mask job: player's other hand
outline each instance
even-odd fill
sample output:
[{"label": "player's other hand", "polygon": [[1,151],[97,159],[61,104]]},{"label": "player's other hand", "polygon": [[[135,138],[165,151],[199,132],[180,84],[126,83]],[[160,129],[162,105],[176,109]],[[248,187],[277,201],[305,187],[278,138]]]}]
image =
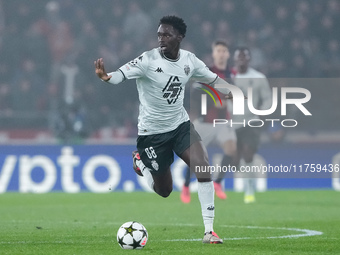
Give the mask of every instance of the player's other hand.
[{"label": "player's other hand", "polygon": [[231,92],[230,92],[224,97],[227,99],[233,99],[233,96]]},{"label": "player's other hand", "polygon": [[98,58],[100,59],[97,59],[97,61],[94,61],[95,68],[95,72],[98,77],[103,80],[106,81],[111,80],[109,79],[113,76],[107,74],[105,70],[104,63],[102,58]]},{"label": "player's other hand", "polygon": [[[231,92],[230,92],[224,97],[227,99],[233,99],[233,96]],[[247,96],[244,96],[245,99],[247,99]]]}]

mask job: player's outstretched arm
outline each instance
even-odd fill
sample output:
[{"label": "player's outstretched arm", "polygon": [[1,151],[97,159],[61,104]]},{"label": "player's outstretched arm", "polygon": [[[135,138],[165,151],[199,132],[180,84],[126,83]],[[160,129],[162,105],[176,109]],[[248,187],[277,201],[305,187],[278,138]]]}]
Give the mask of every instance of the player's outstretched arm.
[{"label": "player's outstretched arm", "polygon": [[96,61],[94,61],[95,68],[95,72],[97,76],[101,79],[105,81],[109,81],[112,77],[112,75],[108,75],[105,70],[104,63],[102,58],[100,58]]},{"label": "player's outstretched arm", "polygon": [[247,97],[243,95],[243,93],[240,88],[236,87],[236,86],[229,83],[223,79],[219,77],[213,82],[214,87],[219,91],[224,94],[226,94],[225,98],[228,99],[233,99],[234,97],[234,95],[244,97],[244,99],[247,99]]}]

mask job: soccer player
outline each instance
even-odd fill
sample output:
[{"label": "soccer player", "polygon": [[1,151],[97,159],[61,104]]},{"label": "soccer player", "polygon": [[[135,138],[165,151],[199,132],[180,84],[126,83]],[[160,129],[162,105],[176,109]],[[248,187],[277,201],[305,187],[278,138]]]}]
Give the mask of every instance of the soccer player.
[{"label": "soccer player", "polygon": [[[235,164],[236,152],[236,135],[234,130],[227,125],[219,125],[215,127],[212,125],[213,119],[229,119],[229,114],[227,110],[226,103],[221,106],[219,104],[209,107],[209,112],[200,119],[195,120],[194,123],[196,129],[200,135],[205,146],[214,143],[218,144],[223,149],[224,155],[221,162],[221,166],[226,166]],[[230,56],[229,47],[228,49],[227,43],[221,40],[217,40],[212,45],[212,50],[213,66],[209,69],[223,79],[231,79],[231,71],[228,67],[228,60]],[[190,173],[190,168],[186,169],[185,180],[180,197],[183,203],[189,203],[191,199],[189,188],[191,174]],[[222,187],[221,182],[223,179],[224,173],[218,173],[218,177],[214,182],[214,186],[217,197],[221,199],[226,199],[227,196]]]},{"label": "soccer player", "polygon": [[[186,33],[186,25],[181,18],[174,16],[165,16],[160,21],[157,33],[159,47],[146,52],[130,62],[120,67],[117,71],[109,73],[105,71],[103,59],[101,58],[94,62],[96,75],[104,81],[117,85],[127,79],[136,79],[138,93],[140,102],[138,124],[137,151],[133,152],[133,162],[134,170],[145,179],[150,187],[158,194],[163,197],[168,197],[172,191],[173,185],[170,167],[174,160],[173,151],[194,171],[196,165],[208,168],[209,164],[207,153],[199,135],[194,128],[193,124],[189,121],[189,117],[183,106],[185,84],[191,79],[211,85],[220,84],[232,86],[212,72],[194,54],[179,48]],[[198,192],[205,229],[203,243],[224,243],[213,230],[214,210],[214,188],[210,173],[196,173],[198,181]],[[227,88],[225,92],[230,92]]]},{"label": "soccer player", "polygon": [[[269,109],[271,105],[271,88],[265,75],[257,71],[249,66],[251,58],[251,54],[248,48],[244,47],[239,47],[234,54],[234,60],[236,68],[236,73],[234,77],[234,84],[241,89],[246,96],[249,87],[252,87],[252,97],[253,105],[255,108],[260,110]],[[260,119],[258,115],[254,115],[246,106],[244,115],[234,115],[232,119],[234,123],[239,123],[234,127],[236,128],[237,144],[237,158],[241,166],[250,167],[254,164],[253,159],[256,152],[257,152],[260,140],[261,131],[261,127],[251,127],[247,125],[248,120]],[[251,203],[255,202],[255,175],[251,173],[243,175],[244,185],[245,190],[244,199],[244,203]]]}]

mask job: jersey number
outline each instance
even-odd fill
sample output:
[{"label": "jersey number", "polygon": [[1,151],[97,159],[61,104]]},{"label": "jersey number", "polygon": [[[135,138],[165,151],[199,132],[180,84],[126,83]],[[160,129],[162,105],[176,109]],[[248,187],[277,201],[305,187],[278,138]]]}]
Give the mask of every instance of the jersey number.
[{"label": "jersey number", "polygon": [[145,151],[149,159],[156,158],[157,158],[157,155],[154,149],[152,148],[154,147],[148,147],[150,148],[145,148]]},{"label": "jersey number", "polygon": [[169,105],[170,104],[174,104],[177,100],[182,90],[181,84],[182,84],[179,79],[178,76],[171,76],[168,81],[166,85],[163,89],[162,91],[164,94],[163,93],[163,98],[166,98]]}]

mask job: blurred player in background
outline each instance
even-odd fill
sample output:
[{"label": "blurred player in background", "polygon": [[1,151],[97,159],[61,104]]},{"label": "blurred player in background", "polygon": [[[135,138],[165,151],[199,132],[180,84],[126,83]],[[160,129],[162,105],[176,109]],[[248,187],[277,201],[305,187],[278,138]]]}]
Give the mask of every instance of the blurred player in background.
[{"label": "blurred player in background", "polygon": [[[191,79],[211,85],[218,84],[233,87],[208,69],[204,63],[193,54],[180,48],[180,44],[186,33],[186,25],[182,19],[175,16],[165,16],[160,20],[159,27],[157,32],[159,47],[146,52],[132,61],[124,65],[114,72],[106,73],[102,58],[95,61],[95,72],[100,79],[109,83],[118,84],[127,79],[136,79],[140,103],[138,122],[138,128],[137,151],[133,152],[133,166],[137,174],[143,176],[150,187],[158,194],[163,197],[168,197],[172,191],[173,184],[170,166],[174,160],[173,151],[194,171],[195,166],[209,167],[208,155],[199,135],[190,121],[187,113],[183,105],[185,84]],[[222,239],[217,236],[213,229],[214,211],[214,188],[210,172],[196,173],[198,181],[198,194],[201,205],[202,213],[205,228],[203,243],[223,243]],[[230,92],[227,88],[224,92]]]},{"label": "blurred player in background", "polygon": [[[236,71],[234,78],[235,85],[241,89],[246,96],[248,88],[252,88],[252,98],[254,109],[263,110],[271,108],[272,99],[271,88],[265,75],[257,71],[249,66],[251,58],[251,54],[248,48],[244,47],[240,47],[235,51],[234,56]],[[251,127],[247,125],[239,124],[235,125],[237,140],[237,155],[238,161],[241,166],[250,167],[254,164],[253,160],[258,148],[260,140],[261,131],[261,127]],[[240,174],[244,181],[244,190],[245,188],[244,203],[250,203],[255,202],[255,189],[256,182],[255,175],[251,173],[247,174]],[[233,122],[242,123],[248,123],[248,120],[260,119],[258,116],[249,111],[248,107],[244,107],[245,111],[244,115],[236,115],[232,116]]]},{"label": "blurred player in background", "polygon": [[[214,105],[210,99],[210,106],[208,103],[208,112],[200,118],[195,120],[194,123],[196,129],[200,135],[205,146],[207,146],[213,143],[218,144],[223,149],[224,155],[221,162],[221,166],[226,166],[235,164],[236,154],[236,137],[235,132],[229,125],[219,125],[215,127],[212,125],[214,119],[230,119],[226,102],[223,102],[222,107],[220,104]],[[231,71],[228,67],[228,60],[230,56],[229,49],[226,42],[217,39],[212,45],[212,50],[213,66],[209,69],[221,78],[227,80],[231,80]],[[185,180],[180,197],[183,203],[189,203],[191,199],[189,187],[191,175],[188,167],[185,174]],[[221,184],[224,176],[224,172],[220,172],[217,179],[214,182],[214,186],[217,197],[221,199],[226,199],[227,197]]]}]

